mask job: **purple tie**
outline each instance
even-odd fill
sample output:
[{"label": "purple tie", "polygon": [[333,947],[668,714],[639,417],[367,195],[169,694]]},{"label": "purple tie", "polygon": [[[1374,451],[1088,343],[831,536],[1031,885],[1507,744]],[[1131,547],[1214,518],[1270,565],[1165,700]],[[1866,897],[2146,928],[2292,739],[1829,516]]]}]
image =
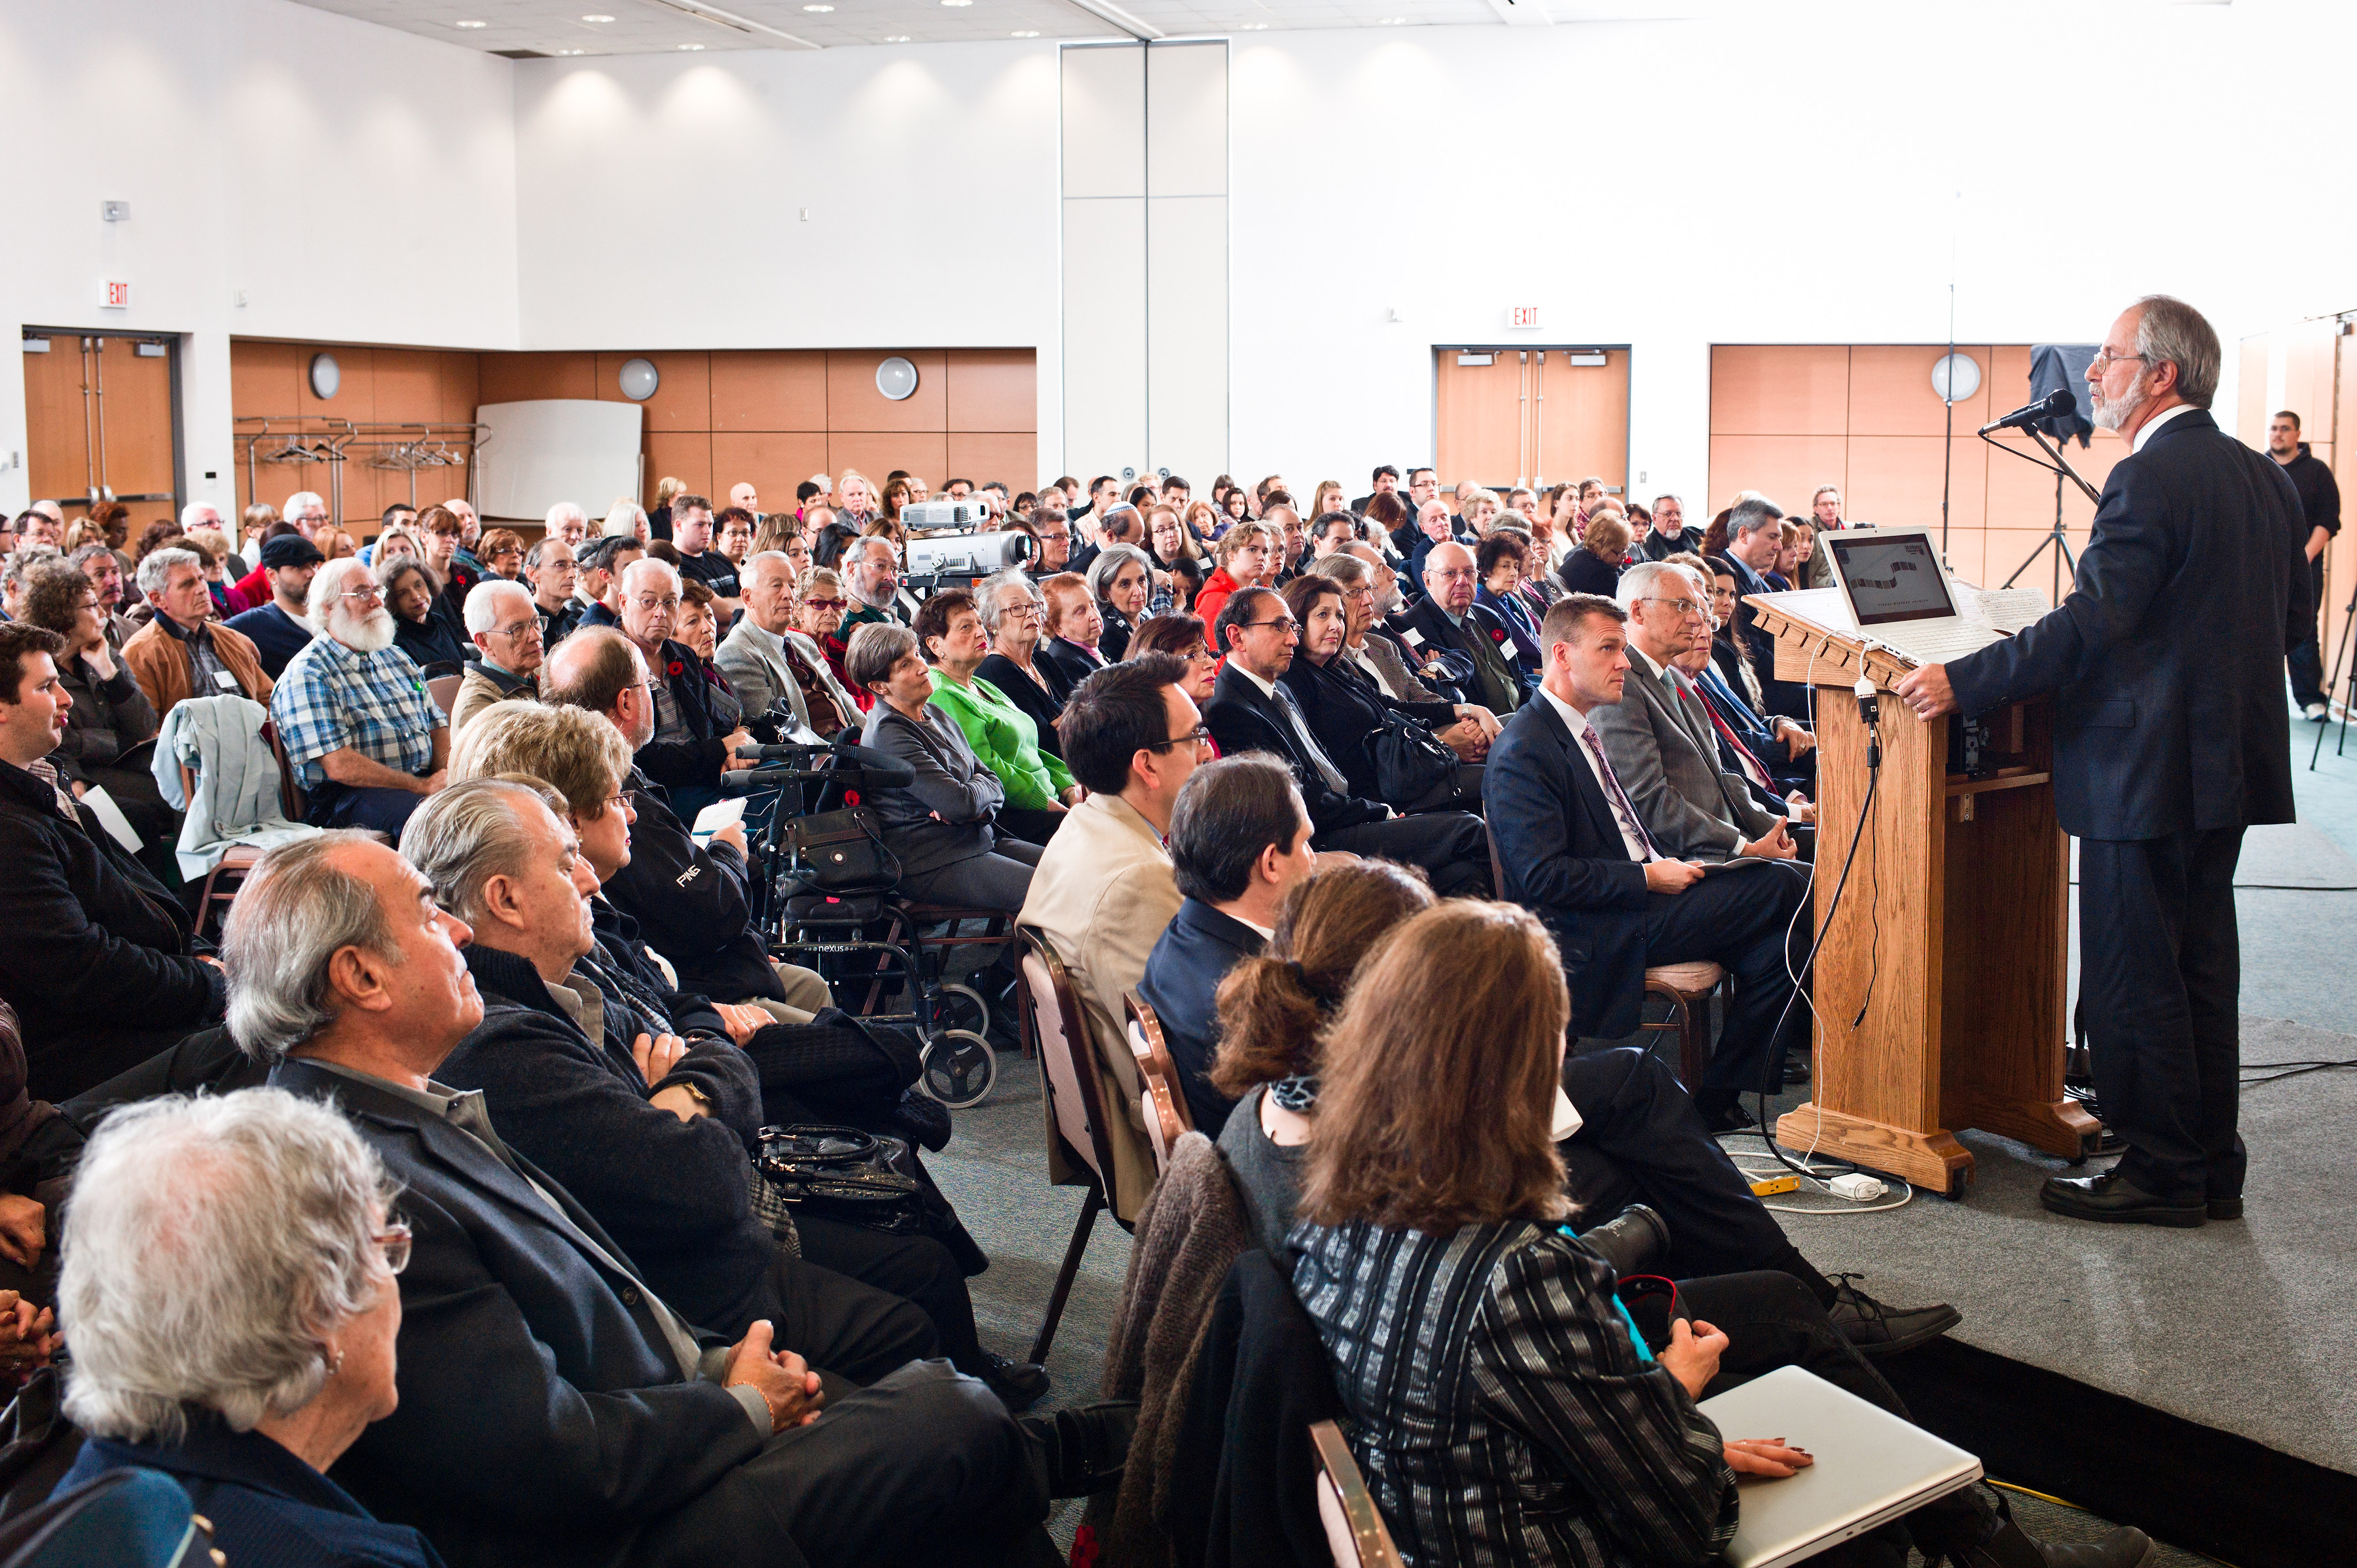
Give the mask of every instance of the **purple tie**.
[{"label": "purple tie", "polygon": [[1631,832],[1645,852],[1645,858],[1651,860],[1658,854],[1623,789],[1607,759],[1597,733],[1592,727],[1585,727],[1581,734],[1615,811],[1623,827]]}]

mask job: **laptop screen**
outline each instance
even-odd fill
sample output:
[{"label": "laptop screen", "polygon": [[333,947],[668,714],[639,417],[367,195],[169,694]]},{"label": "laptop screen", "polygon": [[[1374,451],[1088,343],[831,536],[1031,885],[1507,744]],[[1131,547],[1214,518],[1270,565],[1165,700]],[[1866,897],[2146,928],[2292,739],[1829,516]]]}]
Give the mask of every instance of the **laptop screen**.
[{"label": "laptop screen", "polygon": [[1837,532],[1825,539],[1835,569],[1846,586],[1859,627],[1955,617],[1958,612],[1947,591],[1933,546],[1923,534],[1846,538]]}]

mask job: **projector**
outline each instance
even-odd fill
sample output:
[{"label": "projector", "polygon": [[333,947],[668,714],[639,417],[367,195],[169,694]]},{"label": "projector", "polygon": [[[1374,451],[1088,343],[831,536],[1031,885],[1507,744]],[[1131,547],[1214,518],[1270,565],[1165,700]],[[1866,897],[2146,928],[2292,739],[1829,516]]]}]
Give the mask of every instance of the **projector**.
[{"label": "projector", "polygon": [[989,521],[989,509],[983,500],[976,499],[935,500],[905,505],[899,521],[912,532],[931,531],[963,531],[986,525]]},{"label": "projector", "polygon": [[[1002,532],[924,536],[914,535],[909,540],[907,575],[913,578],[980,578],[1024,564],[1033,553],[1033,541],[1026,532]],[[904,508],[904,521],[919,508]],[[968,503],[924,503],[928,505],[964,505]]]}]

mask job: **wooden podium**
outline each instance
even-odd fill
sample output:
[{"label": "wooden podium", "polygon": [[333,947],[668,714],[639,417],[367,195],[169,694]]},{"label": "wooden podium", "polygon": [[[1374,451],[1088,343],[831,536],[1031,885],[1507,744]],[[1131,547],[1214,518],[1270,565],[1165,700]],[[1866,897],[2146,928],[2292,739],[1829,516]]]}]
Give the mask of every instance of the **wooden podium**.
[{"label": "wooden podium", "polygon": [[[1776,1139],[1788,1149],[1828,1155],[1959,1198],[1975,1164],[1951,1129],[1976,1126],[2074,1160],[2093,1149],[2100,1124],[2063,1092],[2070,858],[2052,800],[2050,705],[2040,697],[1985,715],[1988,733],[1974,776],[1949,773],[1951,715],[1925,722],[1889,693],[1911,666],[1857,639],[1837,589],[1749,597],[1776,641],[1776,676],[1813,685],[1819,761],[1815,918],[1824,934],[1813,972],[1816,1052],[1812,1100],[1777,1121]],[[1882,760],[1877,796],[1838,911],[1827,917],[1867,791],[1867,733],[1853,690],[1862,669],[1880,691]]]}]

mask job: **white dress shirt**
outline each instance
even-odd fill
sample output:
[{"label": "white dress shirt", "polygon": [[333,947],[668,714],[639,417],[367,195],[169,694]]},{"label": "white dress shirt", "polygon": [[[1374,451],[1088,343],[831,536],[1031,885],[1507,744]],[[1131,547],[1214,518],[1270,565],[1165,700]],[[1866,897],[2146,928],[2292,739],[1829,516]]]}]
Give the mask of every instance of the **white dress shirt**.
[{"label": "white dress shirt", "polygon": [[1609,783],[1597,771],[1594,756],[1588,750],[1586,736],[1591,728],[1586,715],[1542,684],[1538,693],[1547,700],[1571,733],[1576,743],[1571,750],[1587,768],[1606,799],[1613,819],[1631,858],[1641,865],[1660,858],[1622,813],[1615,800],[1615,783]]},{"label": "white dress shirt", "polygon": [[2139,428],[2132,443],[2132,453],[2140,453],[2161,426],[2180,414],[2195,411],[2192,404],[2179,403],[2153,417]]}]

